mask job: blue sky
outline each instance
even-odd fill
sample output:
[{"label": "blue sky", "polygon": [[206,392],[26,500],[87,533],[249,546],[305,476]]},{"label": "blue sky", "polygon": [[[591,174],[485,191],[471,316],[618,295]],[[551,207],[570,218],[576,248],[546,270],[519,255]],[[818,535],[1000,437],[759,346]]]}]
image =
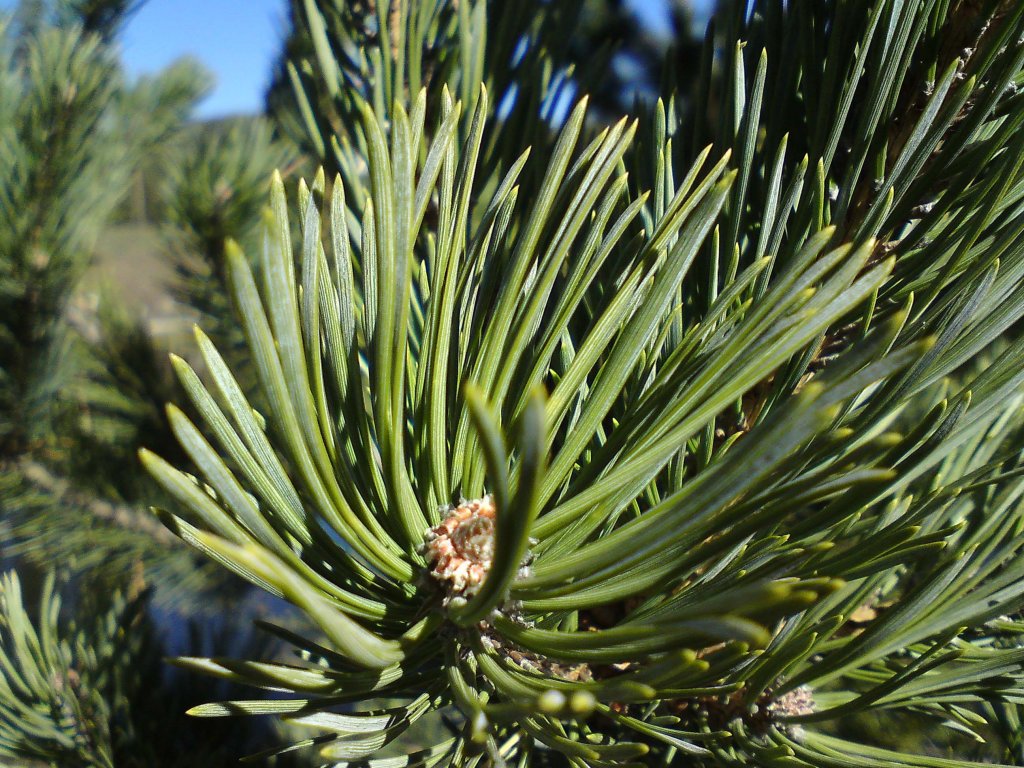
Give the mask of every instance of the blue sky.
[{"label": "blue sky", "polygon": [[197,109],[201,118],[257,111],[261,108],[273,61],[285,32],[286,0],[148,0],[131,20],[122,37],[123,58],[129,75],[152,74],[184,55],[195,56],[216,77],[215,89]]},{"label": "blue sky", "polygon": [[[194,56],[215,76],[214,90],[199,106],[197,116],[205,118],[260,111],[263,104],[263,94],[268,83],[272,64],[286,30],[286,0],[148,0],[127,25],[121,40],[124,63],[130,77],[155,73],[182,56]],[[638,14],[655,27],[667,23],[667,13],[664,0],[628,0]],[[693,8],[704,12],[712,0],[693,0]],[[16,4],[15,0],[0,0],[0,9],[11,9]]]},{"label": "blue sky", "polygon": [[[198,106],[198,117],[214,117],[259,111],[262,107],[264,91],[269,82],[271,67],[286,29],[286,0],[147,0],[130,21],[120,39],[125,67],[129,77],[154,74],[182,56],[191,56],[199,60],[215,77],[215,86],[210,95]],[[17,6],[17,0],[0,0],[0,11],[11,11]]]}]

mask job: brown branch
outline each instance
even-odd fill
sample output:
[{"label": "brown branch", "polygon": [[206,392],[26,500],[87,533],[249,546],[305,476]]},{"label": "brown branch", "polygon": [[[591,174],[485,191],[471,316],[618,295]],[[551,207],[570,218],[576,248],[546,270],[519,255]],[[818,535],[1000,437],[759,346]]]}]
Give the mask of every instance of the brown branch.
[{"label": "brown branch", "polygon": [[24,459],[17,463],[17,470],[32,486],[52,497],[56,502],[80,508],[86,511],[97,520],[123,529],[142,533],[152,538],[155,543],[177,545],[181,543],[180,539],[164,526],[151,514],[131,505],[115,504],[105,500],[89,497],[75,491],[67,479],[58,476],[41,463],[30,459]]}]

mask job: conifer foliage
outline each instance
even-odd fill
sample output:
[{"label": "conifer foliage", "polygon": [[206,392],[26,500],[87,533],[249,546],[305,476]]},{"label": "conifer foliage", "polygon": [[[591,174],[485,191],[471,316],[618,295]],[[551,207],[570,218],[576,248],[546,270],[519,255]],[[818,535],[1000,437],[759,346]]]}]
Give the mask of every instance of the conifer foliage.
[{"label": "conifer foliage", "polygon": [[[0,439],[7,455],[47,435],[49,408],[59,380],[55,357],[50,355],[70,290],[88,262],[98,231],[123,193],[130,166],[123,143],[111,141],[109,133],[99,129],[104,117],[114,106],[117,72],[107,50],[92,36],[74,28],[46,28],[18,45],[5,33],[0,92],[2,114],[0,204],[5,224],[0,230],[0,265],[3,317],[0,321],[0,403]],[[62,200],[63,209],[50,206],[52,200]],[[91,215],[82,215],[87,206]]]},{"label": "conifer foliage", "polygon": [[[97,245],[142,166],[156,173],[174,151],[182,126],[209,80],[197,64],[186,60],[129,85],[123,78],[114,38],[135,2],[25,2],[0,14],[0,568],[0,738],[0,762],[5,766],[82,766],[223,765],[228,756],[258,749],[263,743],[255,728],[216,729],[186,728],[184,712],[192,703],[219,695],[200,680],[183,685],[163,667],[167,626],[157,626],[149,611],[153,583],[174,586],[159,590],[159,606],[197,609],[195,594],[205,588],[227,600],[238,594],[219,569],[201,562],[140,505],[129,503],[143,494],[152,502],[153,487],[133,456],[140,439],[174,450],[162,405],[173,393],[173,374],[140,320],[105,291],[90,315],[82,278],[95,261]],[[183,645],[188,635],[181,616],[171,640]],[[233,632],[236,646],[250,636],[244,630]],[[197,653],[203,643],[186,644]]]},{"label": "conifer foliage", "polygon": [[[159,530],[135,527],[163,548],[179,539],[308,620],[259,622],[290,656],[247,651],[241,627],[234,657],[194,651],[174,661],[193,679],[239,684],[189,707],[194,719],[273,715],[282,726],[275,746],[252,761],[344,766],[762,766],[856,768],[1021,765],[1024,692],[1024,339],[1024,6],[1010,0],[758,0],[720,3],[697,56],[684,40],[656,66],[662,95],[609,119],[624,101],[593,38],[636,39],[604,29],[583,0],[292,0],[293,31],[268,100],[275,124],[323,169],[293,187],[275,172],[259,223],[252,226],[268,165],[293,163],[264,127],[211,140],[171,178],[175,247],[202,317],[194,355],[171,358],[186,399],[166,411],[176,449],[150,411],[141,463],[159,485]],[[94,96],[76,114],[101,101],[112,21],[108,30],[40,30],[8,50],[0,114],[2,222],[0,348],[0,456],[34,455],[46,437],[64,303],[100,223],[87,216],[57,216],[42,202],[116,204],[86,183],[109,146],[80,147],[110,127],[96,115],[68,145],[32,139],[49,77],[78,77]],[[139,582],[64,619],[49,581],[36,616],[12,574],[0,580],[0,755],[54,765],[224,764],[207,739],[183,748],[186,728],[146,706],[146,676],[124,674],[125,664],[153,672],[154,635]],[[47,507],[26,475],[0,472],[4,504]],[[155,390],[141,362],[117,380],[128,404]],[[67,3],[81,20],[123,17],[134,3]]]},{"label": "conifer foliage", "polygon": [[[0,405],[0,474],[5,475],[0,536],[4,556],[27,553],[48,568],[58,562],[72,567],[111,557],[125,567],[147,550],[166,560],[167,547],[152,542],[152,526],[144,510],[122,510],[130,526],[108,525],[116,515],[98,516],[84,510],[94,498],[117,502],[144,486],[140,473],[133,471],[133,444],[141,438],[169,446],[161,402],[173,391],[162,358],[123,307],[103,307],[92,334],[80,315],[81,279],[95,260],[97,241],[128,191],[130,179],[143,161],[172,139],[208,82],[195,63],[183,62],[131,86],[124,82],[111,38],[128,8],[120,1],[99,15],[100,3],[83,4],[81,19],[74,3],[24,3],[0,36]],[[139,537],[133,527],[150,530]]]},{"label": "conifer foliage", "polygon": [[[257,274],[237,247],[227,251],[231,281],[267,408],[255,411],[215,347],[199,334],[206,378],[175,361],[197,419],[171,408],[171,426],[202,476],[199,482],[146,450],[141,459],[177,503],[161,515],[183,539],[251,582],[299,607],[320,629],[309,636],[268,627],[295,647],[304,664],[189,658],[180,665],[285,694],[201,705],[196,715],[274,714],[312,731],[302,742],[336,765],[569,765],[970,766],[964,752],[899,751],[843,735],[844,720],[863,712],[986,740],[1009,734],[1022,691],[1021,383],[1024,247],[1021,242],[1024,8],[1013,2],[761,2],[724,4],[709,29],[699,72],[676,72],[677,90],[610,126],[589,119],[585,95],[567,110],[568,83],[587,83],[586,62],[565,62],[575,3],[404,2],[385,4],[305,1],[294,5],[310,44],[286,66],[309,147],[339,174],[317,174],[290,202],[280,179],[273,186]],[[418,720],[434,716],[445,724],[403,757],[376,756]],[[1019,745],[1008,737],[1003,760],[1013,760]]]}]

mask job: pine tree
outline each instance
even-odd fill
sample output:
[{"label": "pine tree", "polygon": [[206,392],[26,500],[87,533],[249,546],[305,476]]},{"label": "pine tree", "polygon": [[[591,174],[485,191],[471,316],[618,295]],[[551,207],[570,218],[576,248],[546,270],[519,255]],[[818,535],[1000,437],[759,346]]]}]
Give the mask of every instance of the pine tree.
[{"label": "pine tree", "polygon": [[[709,28],[695,69],[670,56],[662,67],[662,98],[615,120],[616,88],[605,89],[584,2],[493,3],[444,0],[387,3],[304,0],[291,5],[296,29],[271,102],[281,126],[325,168],[291,193],[275,175],[259,245],[227,243],[219,255],[248,346],[248,361],[199,332],[200,366],[173,359],[190,410],[169,407],[168,421],[186,456],[140,455],[168,499],[159,519],[200,553],[303,612],[310,628],[260,623],[295,656],[180,657],[178,666],[267,692],[194,706],[194,716],[276,715],[288,728],[278,750],[320,753],[318,764],[386,766],[911,766],[1024,765],[1020,734],[1024,688],[1022,394],[1024,138],[1024,8],[1006,0],[723,3]],[[3,669],[34,669],[18,638],[76,636],[77,627],[27,620],[16,583],[4,582]],[[49,687],[43,682],[10,698],[27,702]],[[0,749],[26,729],[0,729]]]},{"label": "pine tree", "polygon": [[[136,501],[155,492],[135,459],[135,445],[144,440],[174,451],[162,404],[176,394],[169,365],[140,321],[105,291],[95,314],[83,310],[82,276],[94,261],[97,241],[115,216],[136,174],[165,174],[196,100],[210,80],[196,63],[184,60],[153,77],[125,83],[116,54],[116,35],[135,3],[111,2],[23,2],[0,30],[0,468],[0,566],[17,569],[0,577],[0,761],[3,765],[112,766],[223,765],[230,755],[261,748],[265,737],[257,727],[203,728],[184,721],[186,708],[206,698],[226,694],[202,681],[167,675],[161,657],[170,651],[166,622],[186,622],[179,616],[156,623],[149,612],[155,582],[162,616],[170,609],[213,612],[218,602],[196,603],[198,593],[230,601],[242,591],[218,569],[197,559]],[[171,631],[169,641],[194,652],[211,647],[207,630],[189,640],[186,626]],[[249,634],[232,626],[235,648]]]},{"label": "pine tree", "polygon": [[[47,567],[56,561],[86,571],[90,562],[124,574],[141,554],[153,555],[183,578],[195,568],[192,559],[153,541],[154,527],[144,510],[110,506],[144,485],[140,473],[132,471],[131,446],[144,437],[171,449],[166,426],[160,403],[174,392],[163,363],[121,310],[102,308],[98,334],[90,333],[72,301],[95,255],[96,242],[127,192],[132,174],[179,130],[196,99],[206,88],[207,76],[187,61],[131,86],[124,82],[111,40],[129,8],[115,1],[103,15],[99,3],[85,4],[80,18],[75,4],[25,3],[0,41],[2,60],[0,167],[0,386],[0,472],[6,476],[3,502],[4,556],[25,555]],[[121,467],[117,468],[113,446],[121,447]],[[97,448],[108,455],[100,461]]]},{"label": "pine tree", "polygon": [[259,118],[243,118],[212,125],[198,125],[191,146],[168,176],[168,209],[165,225],[166,248],[175,261],[179,279],[175,292],[182,305],[188,307],[226,355],[250,392],[252,377],[242,334],[229,295],[226,270],[225,247],[229,240],[243,244],[249,252],[256,253],[260,240],[261,218],[271,173],[279,167],[287,174],[296,162],[294,150],[276,136],[269,121]]},{"label": "pine tree", "polygon": [[[32,447],[48,434],[50,406],[59,383],[59,368],[49,351],[54,347],[67,297],[89,259],[97,233],[119,198],[129,166],[123,146],[110,141],[96,128],[115,98],[116,70],[107,52],[97,41],[77,29],[48,28],[20,42],[5,36],[2,141],[4,175],[2,193],[4,224],[0,249],[3,273],[2,366],[2,450],[6,456]],[[59,198],[74,213],[71,223],[48,203]],[[80,212],[88,205],[90,216]]]},{"label": "pine tree", "polygon": [[[568,82],[590,82],[585,61],[569,61],[576,3],[295,3],[306,34],[287,66],[308,148],[340,175],[317,175],[291,202],[275,182],[257,282],[239,248],[228,249],[232,287],[269,409],[254,412],[215,347],[200,335],[207,384],[182,361],[176,367],[199,419],[171,408],[171,425],[203,477],[200,484],[148,451],[142,460],[177,503],[163,518],[182,537],[249,581],[301,607],[323,636],[275,631],[295,646],[306,665],[188,658],[180,664],[294,697],[210,703],[196,715],[273,714],[311,728],[324,759],[374,765],[467,765],[564,761],[572,765],[946,766],[971,764],[960,741],[947,758],[886,748],[836,731],[858,713],[1007,742],[1003,760],[1015,760],[1024,651],[1021,647],[1021,345],[1014,328],[1024,311],[1020,230],[1024,7],[1009,2],[739,3],[723,6],[709,29],[698,73],[674,72],[677,89],[632,120],[588,120],[586,98],[561,111]],[[415,722],[433,714],[449,730],[404,758],[373,757]]]}]

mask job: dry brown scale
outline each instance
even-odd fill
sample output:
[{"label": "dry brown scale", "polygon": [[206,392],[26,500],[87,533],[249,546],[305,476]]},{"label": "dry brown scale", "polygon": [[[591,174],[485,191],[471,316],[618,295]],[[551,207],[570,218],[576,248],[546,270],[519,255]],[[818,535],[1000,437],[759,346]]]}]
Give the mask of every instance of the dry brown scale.
[{"label": "dry brown scale", "polygon": [[442,586],[445,593],[443,603],[446,607],[454,598],[470,598],[479,590],[493,562],[495,529],[495,508],[491,496],[463,502],[450,511],[442,523],[426,532],[423,553],[430,567],[430,576]]},{"label": "dry brown scale", "polygon": [[[490,495],[479,499],[462,502],[451,510],[440,524],[426,531],[423,553],[428,563],[430,577],[443,588],[443,605],[448,606],[454,599],[469,599],[479,591],[493,563],[496,509]],[[517,646],[494,632],[489,623],[483,620],[479,625],[481,639],[485,646],[507,657],[522,669],[568,681],[587,681],[592,679],[591,669],[585,664],[566,665],[556,662]],[[506,615],[524,624],[528,623],[513,606],[507,605],[500,608]],[[528,572],[532,554],[527,552],[520,570],[520,576]]]}]

